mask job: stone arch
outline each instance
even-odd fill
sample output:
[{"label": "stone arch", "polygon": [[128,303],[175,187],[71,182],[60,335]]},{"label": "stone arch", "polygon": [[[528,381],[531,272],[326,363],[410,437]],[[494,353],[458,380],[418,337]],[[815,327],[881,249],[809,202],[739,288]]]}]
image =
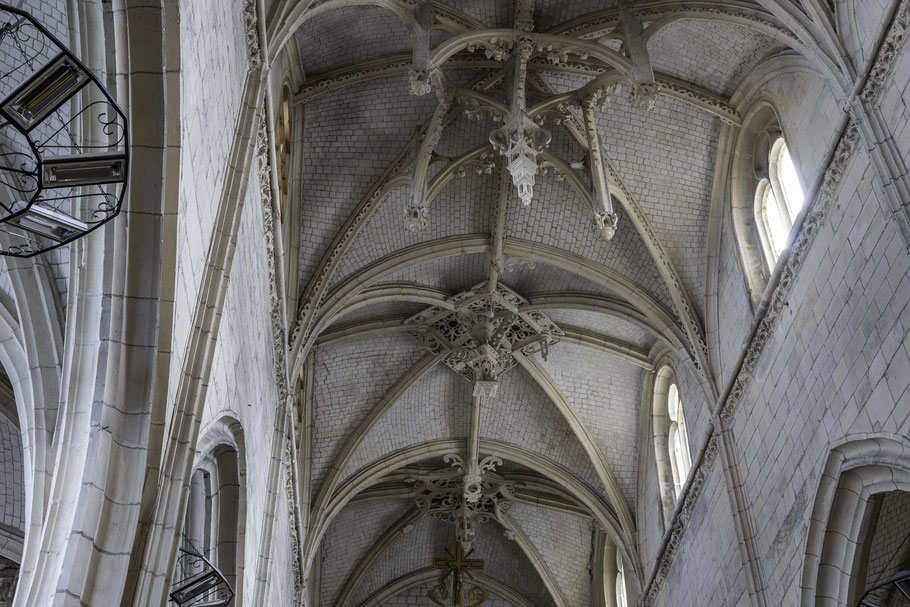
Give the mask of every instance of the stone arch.
[{"label": "stone arch", "polygon": [[869,511],[870,500],[877,494],[893,491],[910,491],[910,441],[905,437],[880,435],[849,440],[831,450],[821,476],[812,511],[808,532],[802,576],[800,604],[804,607],[847,605],[862,593],[862,589],[856,588],[856,573],[860,563],[858,550]]},{"label": "stone arch", "polygon": [[209,472],[212,501],[210,559],[220,570],[235,590],[238,604],[242,599],[245,545],[246,501],[246,453],[243,426],[235,417],[223,416],[210,424],[204,431],[199,442],[194,470],[205,470]]},{"label": "stone arch", "polygon": [[[779,134],[783,118],[768,88],[773,80],[789,74],[801,74],[822,78],[822,73],[804,57],[790,52],[776,55],[762,62],[748,74],[732,97],[730,102],[743,117],[741,126],[737,128],[726,126],[722,130],[715,169],[715,186],[710,214],[709,235],[709,296],[707,324],[711,343],[717,340],[718,320],[716,307],[717,287],[717,272],[724,218],[730,213],[734,239],[739,254],[737,260],[742,269],[744,283],[753,308],[759,305],[773,270],[766,263],[754,215],[756,189],[760,179],[756,174],[755,160],[759,159],[760,170],[764,154],[755,154],[756,145],[769,127],[776,127]],[[787,141],[792,153],[794,141]],[[712,361],[715,353],[712,347]]]},{"label": "stone arch", "polygon": [[[511,444],[484,438],[481,442],[481,450],[500,454],[511,461],[542,472],[556,482],[588,508],[598,525],[604,530],[630,565],[629,590],[630,596],[637,597],[641,592],[643,575],[642,566],[633,541],[624,531],[613,509],[571,471],[538,455]],[[332,520],[358,493],[379,482],[382,478],[400,468],[428,458],[441,457],[458,446],[459,440],[438,440],[413,445],[386,455],[358,471],[351,477],[346,479],[324,500],[317,499],[315,510],[318,514],[313,524],[314,531],[309,537],[304,547],[305,571],[311,567],[316,557],[316,551]]]},{"label": "stone arch", "polygon": [[47,447],[47,433],[37,428],[33,392],[33,386],[26,353],[18,337],[21,330],[13,315],[4,306],[0,305],[0,364],[10,381],[13,393],[22,441],[23,459],[24,508],[26,532],[30,524],[40,524],[41,500],[42,495],[32,490],[36,473],[43,472],[44,458]]}]

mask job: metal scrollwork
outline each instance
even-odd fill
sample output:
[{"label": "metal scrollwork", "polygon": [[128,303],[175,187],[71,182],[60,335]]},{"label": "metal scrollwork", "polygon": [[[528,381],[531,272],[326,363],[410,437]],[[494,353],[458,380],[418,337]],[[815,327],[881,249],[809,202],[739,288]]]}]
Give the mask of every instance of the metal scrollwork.
[{"label": "metal scrollwork", "polygon": [[126,115],[95,75],[52,34],[25,11],[0,3],[0,53],[8,64],[0,79],[0,185],[4,186],[0,201],[0,254],[27,257],[59,247],[85,235],[112,219],[119,213],[126,190],[129,165],[129,133]]},{"label": "metal scrollwork", "polygon": [[175,581],[171,588],[169,599],[181,607],[225,607],[230,603],[235,595],[234,589],[221,572],[204,556],[197,552],[181,549],[175,567]]},{"label": "metal scrollwork", "polygon": [[431,600],[437,605],[441,607],[449,607],[443,601],[449,598],[449,594],[447,585],[441,583],[434,586],[428,591],[427,596]]}]

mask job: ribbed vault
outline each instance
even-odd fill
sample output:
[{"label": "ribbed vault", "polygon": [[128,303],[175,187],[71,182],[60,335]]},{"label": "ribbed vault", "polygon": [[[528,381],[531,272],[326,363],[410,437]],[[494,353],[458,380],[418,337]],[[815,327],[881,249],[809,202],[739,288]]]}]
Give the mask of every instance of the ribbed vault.
[{"label": "ribbed vault", "polygon": [[[693,427],[704,427],[717,393],[704,344],[708,232],[716,157],[722,128],[742,121],[729,99],[757,63],[788,48],[804,54],[823,71],[831,68],[830,51],[809,41],[792,12],[777,2],[712,2],[556,0],[321,0],[305,8],[285,6],[273,33],[294,45],[304,78],[291,93],[303,115],[300,214],[296,313],[292,343],[300,413],[310,443],[303,455],[304,566],[318,579],[318,605],[377,606],[395,596],[422,596],[440,577],[430,563],[452,545],[455,527],[421,506],[414,478],[452,472],[450,453],[466,465],[493,457],[488,473],[509,486],[508,504],[474,525],[474,555],[487,561],[477,580],[509,605],[603,605],[602,556],[610,545],[620,549],[633,601],[646,581],[636,546],[640,440],[650,376],[662,361],[672,361]],[[541,338],[533,335],[510,352],[516,365],[495,378],[495,387],[457,373],[408,320],[430,307],[443,314],[502,285],[522,298],[511,313],[545,314],[561,331],[545,353],[521,349]],[[545,128],[550,138],[539,154],[530,206],[522,205],[520,182],[490,132],[514,127],[518,98],[528,134]],[[476,328],[494,314],[477,310]]]}]

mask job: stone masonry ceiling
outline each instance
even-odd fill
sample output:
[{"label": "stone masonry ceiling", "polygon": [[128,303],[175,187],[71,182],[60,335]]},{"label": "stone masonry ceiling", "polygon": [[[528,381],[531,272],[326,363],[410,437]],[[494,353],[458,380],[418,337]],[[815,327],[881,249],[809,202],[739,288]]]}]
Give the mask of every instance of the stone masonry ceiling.
[{"label": "stone masonry ceiling", "polygon": [[[674,361],[685,403],[700,420],[718,390],[708,375],[704,328],[709,212],[720,128],[743,121],[730,99],[755,65],[791,44],[758,2],[731,2],[729,9],[707,10],[701,2],[681,11],[665,2],[486,0],[356,2],[324,0],[311,5],[294,38],[304,81],[291,95],[303,118],[300,222],[308,237],[300,243],[293,355],[305,358],[301,375],[312,397],[314,460],[310,505],[323,536],[323,582],[320,605],[357,606],[401,576],[416,576],[456,538],[481,551],[508,604],[589,605],[592,580],[588,564],[606,544],[616,546],[628,564],[630,584],[642,585],[642,565],[635,548],[641,393],[661,359]],[[506,554],[521,555],[513,568],[495,564]]]}]

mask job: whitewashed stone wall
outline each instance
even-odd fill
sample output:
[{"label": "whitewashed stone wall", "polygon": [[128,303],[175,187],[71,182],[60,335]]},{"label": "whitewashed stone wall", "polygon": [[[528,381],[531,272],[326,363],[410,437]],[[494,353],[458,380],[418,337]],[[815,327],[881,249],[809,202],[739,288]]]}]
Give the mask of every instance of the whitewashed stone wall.
[{"label": "whitewashed stone wall", "polygon": [[[246,451],[246,519],[242,522],[245,530],[244,563],[244,591],[251,594],[256,582],[256,565],[260,557],[260,548],[265,519],[276,408],[278,404],[273,357],[272,324],[268,305],[269,291],[261,200],[257,180],[253,177],[247,191],[233,265],[233,271],[225,299],[218,342],[216,347],[199,437],[204,437],[211,425],[226,416],[241,423]],[[294,594],[287,499],[283,479],[279,484],[278,505],[271,545],[271,554],[263,555],[273,559],[271,595],[277,604],[292,604]]]},{"label": "whitewashed stone wall", "polygon": [[[861,142],[844,175],[834,206],[817,235],[774,332],[754,373],[754,379],[737,409],[732,427],[745,499],[756,528],[756,545],[761,583],[769,605],[797,605],[810,512],[824,462],[833,446],[867,436],[906,437],[910,428],[910,351],[906,348],[910,321],[910,255],[882,195],[882,181]],[[743,604],[747,596],[730,504],[719,456],[683,537],[657,604],[666,605],[706,603],[730,605]],[[802,175],[814,178],[821,169],[819,151],[833,140],[832,126],[821,130],[822,121],[802,122],[807,127],[790,134],[799,159]],[[906,110],[901,100],[910,76],[908,52],[904,49],[887,92],[895,124],[903,124]],[[812,117],[829,114],[834,105],[820,94]],[[808,109],[804,105],[781,117],[785,123]],[[837,125],[836,113],[828,118],[828,125]],[[905,158],[909,147],[902,143]]]},{"label": "whitewashed stone wall", "polygon": [[905,347],[910,310],[906,309],[910,287],[910,261],[897,228],[883,213],[878,199],[879,181],[864,152],[858,153],[845,177],[837,208],[820,232],[791,298],[791,304],[770,344],[757,372],[764,381],[756,383],[740,407],[734,427],[742,455],[744,488],[753,506],[753,516],[760,521],[758,544],[765,566],[770,599],[783,601],[795,595],[803,555],[802,544],[821,468],[831,447],[849,438],[867,434],[907,435],[909,412],[907,386],[910,376],[910,357]]},{"label": "whitewashed stone wall", "polygon": [[242,20],[242,8],[240,0],[185,0],[180,3],[181,37],[181,172],[177,226],[177,254],[178,264],[175,295],[173,341],[168,402],[173,404],[206,259],[233,137],[236,130],[242,83],[248,65],[245,42],[246,32]]},{"label": "whitewashed stone wall", "polygon": [[843,32],[846,49],[853,59],[854,66],[859,70],[863,70],[873,60],[881,33],[890,20],[890,12],[893,7],[891,0],[845,0],[835,3],[838,26]]}]

